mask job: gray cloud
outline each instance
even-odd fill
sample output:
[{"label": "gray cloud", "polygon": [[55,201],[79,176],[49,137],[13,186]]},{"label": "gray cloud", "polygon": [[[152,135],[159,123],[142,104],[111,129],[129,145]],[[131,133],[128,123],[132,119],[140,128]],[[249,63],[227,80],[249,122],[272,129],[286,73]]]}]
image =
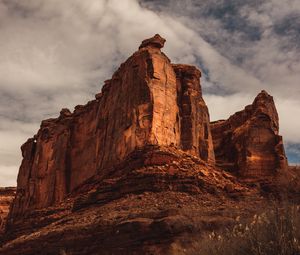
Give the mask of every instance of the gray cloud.
[{"label": "gray cloud", "polygon": [[[141,40],[158,32],[168,40],[164,50],[173,61],[198,65],[204,70],[202,82],[206,100],[210,108],[212,119],[225,118],[251,102],[256,94],[262,89],[266,89],[275,96],[281,118],[282,133],[288,142],[299,142],[300,121],[294,118],[300,114],[299,89],[300,60],[298,47],[294,40],[300,34],[293,22],[298,21],[300,5],[298,1],[289,0],[279,1],[224,1],[208,0],[202,1],[184,0],[161,1],[111,0],[68,0],[64,1],[54,0],[47,1],[39,0],[0,0],[0,34],[2,38],[0,45],[0,181],[0,186],[14,184],[21,158],[19,146],[36,132],[42,119],[57,116],[60,109],[64,107],[72,108],[77,104],[83,104],[89,100],[100,90],[104,80],[108,79],[121,63],[136,50]],[[294,125],[289,125],[292,118]]]},{"label": "gray cloud", "polygon": [[290,162],[291,164],[300,165],[299,163],[300,153],[300,145],[298,144],[291,144],[293,143],[289,144],[289,142],[286,146],[286,148],[290,155]]},{"label": "gray cloud", "polygon": [[[207,54],[207,48],[202,46],[203,51],[198,53],[201,57],[200,66],[205,68],[205,76],[202,85],[204,86],[205,98],[209,106],[212,119],[226,118],[234,112],[241,109],[247,104],[251,103],[257,92],[263,88],[274,96],[280,117],[281,133],[285,139],[288,153],[291,144],[300,143],[300,121],[294,116],[299,116],[300,106],[300,88],[299,84],[300,76],[300,57],[299,44],[300,32],[298,24],[300,19],[300,2],[296,0],[287,0],[281,1],[273,0],[269,1],[263,0],[245,0],[241,1],[231,0],[222,1],[212,0],[201,1],[191,0],[178,1],[180,0],[154,1],[142,1],[143,6],[162,13],[166,13],[194,31],[213,48],[214,55],[211,59]],[[293,160],[300,162],[300,154],[297,160],[294,153]]]}]

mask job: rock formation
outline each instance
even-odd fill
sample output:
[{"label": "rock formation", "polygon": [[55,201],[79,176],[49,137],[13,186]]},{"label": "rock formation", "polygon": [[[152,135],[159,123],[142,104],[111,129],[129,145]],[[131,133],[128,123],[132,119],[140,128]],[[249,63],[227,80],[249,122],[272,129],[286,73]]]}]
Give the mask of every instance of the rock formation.
[{"label": "rock formation", "polygon": [[12,187],[8,187],[6,188],[0,188],[0,235],[4,230],[5,225],[6,221],[6,218],[8,214],[9,210],[9,208],[12,202],[15,195],[16,190],[17,189]]},{"label": "rock formation", "polygon": [[158,35],[143,41],[138,51],[133,54],[114,74],[111,80],[106,81],[101,93],[96,95],[96,100],[90,101],[87,105],[75,107],[75,111],[71,113],[68,109],[63,109],[58,118],[43,121],[37,134],[22,146],[23,161],[19,171],[17,195],[12,208],[11,214],[14,218],[28,210],[46,207],[62,201],[65,196],[94,175],[98,174],[105,178],[115,164],[121,161],[131,152],[146,145],[174,146],[189,152],[210,163],[214,163],[214,155],[210,130],[208,110],[202,98],[200,83],[201,73],[197,68],[185,65],[172,65],[167,57],[160,50],[166,41]]},{"label": "rock formation", "polygon": [[180,139],[181,149],[199,157],[212,164],[214,164],[215,159],[210,127],[208,109],[202,97],[202,92],[200,82],[201,73],[195,66],[181,65],[173,65],[176,74],[177,82],[177,99],[179,108],[180,124]]},{"label": "rock formation", "polygon": [[[100,93],[96,94],[95,99],[82,106],[76,106],[73,114],[67,109],[62,109],[58,118],[43,121],[39,131],[21,147],[23,158],[18,177],[17,192],[9,214],[4,235],[0,239],[0,254],[12,255],[53,254],[126,254],[184,254],[191,245],[191,240],[214,230],[234,224],[237,217],[247,217],[267,201],[265,191],[258,185],[252,187],[239,176],[273,176],[274,172],[283,170],[287,165],[281,138],[278,134],[278,118],[272,97],[265,92],[260,93],[252,105],[237,113],[225,121],[220,121],[210,124],[208,110],[202,97],[200,82],[201,72],[193,66],[172,63],[161,50],[166,40],[157,35],[143,41],[138,50],[113,74],[112,79],[106,81]],[[234,172],[225,171],[215,166],[215,156],[220,167]]]},{"label": "rock formation", "polygon": [[277,111],[272,97],[266,91],[262,91],[255,99],[252,105],[246,106],[244,110],[236,113],[227,120],[216,121],[211,123],[211,127],[216,159],[218,165],[226,170],[238,173],[240,176],[247,177],[261,178],[271,176],[281,171],[287,170],[287,160],[284,149],[282,138],[279,134],[279,123]]}]

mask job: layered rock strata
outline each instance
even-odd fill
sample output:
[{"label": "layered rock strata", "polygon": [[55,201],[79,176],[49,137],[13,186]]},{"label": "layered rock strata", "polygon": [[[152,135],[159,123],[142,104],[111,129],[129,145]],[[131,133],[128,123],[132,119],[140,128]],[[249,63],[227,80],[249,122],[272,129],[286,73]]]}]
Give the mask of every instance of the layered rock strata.
[{"label": "layered rock strata", "polygon": [[172,147],[146,146],[131,153],[119,164],[114,167],[114,171],[104,180],[99,176],[95,176],[84,183],[63,201],[53,206],[31,211],[16,219],[8,228],[2,244],[0,239],[0,254],[15,255],[46,254],[50,255],[63,254],[129,254],[170,254],[179,254],[190,245],[191,237],[233,224],[236,217],[247,215],[261,202],[259,191],[255,189],[250,189],[241,183],[232,175],[218,170],[196,157]]},{"label": "layered rock strata", "polygon": [[214,163],[214,155],[209,125],[209,117],[208,110],[202,97],[200,85],[200,71],[194,67],[183,65],[172,65],[161,49],[166,41],[158,35],[154,37],[143,41],[138,51],[133,54],[114,74],[111,79],[106,81],[100,93],[96,95],[96,99],[83,106],[76,106],[73,114],[67,109],[63,109],[58,118],[43,121],[37,134],[22,146],[23,159],[18,176],[18,185],[16,198],[12,206],[11,217],[15,218],[29,210],[46,207],[62,201],[64,197],[88,179],[97,174],[103,178],[109,175],[111,167],[123,160],[127,155],[136,149],[147,145],[172,146],[187,151],[209,163]]},{"label": "layered rock strata", "polygon": [[255,99],[252,105],[246,106],[244,110],[236,113],[227,120],[216,121],[211,123],[211,128],[217,164],[224,169],[235,172],[244,177],[254,178],[267,177],[274,175],[278,172],[287,170],[287,160],[284,149],[282,138],[279,134],[279,121],[277,111],[274,102],[273,97],[269,95],[266,91],[262,91]]}]

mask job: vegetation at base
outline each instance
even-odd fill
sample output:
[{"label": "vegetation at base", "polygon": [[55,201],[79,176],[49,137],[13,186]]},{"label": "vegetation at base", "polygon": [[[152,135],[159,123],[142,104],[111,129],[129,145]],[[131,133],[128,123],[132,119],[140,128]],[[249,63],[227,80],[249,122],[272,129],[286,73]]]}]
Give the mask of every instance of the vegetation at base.
[{"label": "vegetation at base", "polygon": [[253,216],[252,220],[246,223],[240,222],[239,217],[236,220],[236,224],[232,229],[227,229],[221,233],[212,232],[198,242],[196,242],[188,253],[190,255],[300,255],[300,206],[290,205],[279,208],[275,208],[266,212]]}]

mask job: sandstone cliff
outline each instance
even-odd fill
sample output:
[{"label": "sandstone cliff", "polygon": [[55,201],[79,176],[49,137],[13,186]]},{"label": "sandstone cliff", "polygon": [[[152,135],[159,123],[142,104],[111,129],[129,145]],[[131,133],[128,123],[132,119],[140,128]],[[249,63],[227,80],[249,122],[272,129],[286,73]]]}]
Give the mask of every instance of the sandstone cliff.
[{"label": "sandstone cliff", "polygon": [[[151,38],[144,40],[137,51],[123,63],[93,100],[82,106],[76,106],[73,113],[63,108],[58,118],[43,121],[39,131],[22,146],[23,160],[19,171],[17,193],[8,218],[4,235],[0,239],[0,254],[12,255],[51,254],[123,254],[184,254],[191,245],[193,238],[205,235],[210,231],[233,225],[236,218],[245,218],[256,212],[259,207],[265,206],[274,190],[282,192],[275,174],[286,169],[286,160],[281,138],[278,134],[278,117],[272,97],[262,91],[252,104],[228,119],[210,124],[208,110],[202,96],[200,81],[201,73],[195,66],[173,64],[161,50],[166,40],[157,35]],[[247,177],[265,178],[279,189],[263,189],[260,185],[244,182]]]},{"label": "sandstone cliff", "polygon": [[96,99],[83,106],[77,106],[72,114],[67,108],[62,110],[58,118],[43,121],[37,134],[22,146],[23,161],[19,171],[17,195],[12,208],[11,214],[13,218],[29,209],[42,208],[60,202],[68,194],[89,178],[97,174],[104,177],[108,175],[111,168],[123,159],[131,152],[146,145],[174,146],[189,152],[210,163],[214,163],[214,154],[209,124],[209,117],[208,110],[203,100],[200,85],[200,71],[194,67],[183,65],[172,65],[170,61],[160,49],[164,46],[165,39],[156,34],[154,37],[143,41],[139,48],[114,74],[111,79],[106,81],[101,93],[96,95]]},{"label": "sandstone cliff", "polygon": [[209,163],[214,164],[215,159],[213,146],[210,128],[210,124],[208,123],[209,117],[208,109],[202,97],[202,92],[200,82],[201,73],[195,66],[181,65],[172,65],[176,74],[177,84],[177,100],[179,108],[180,123],[180,148],[203,159]]},{"label": "sandstone cliff", "polygon": [[272,97],[266,91],[262,91],[255,99],[252,105],[246,106],[244,110],[236,113],[227,120],[216,121],[211,123],[211,127],[217,164],[224,169],[237,173],[241,176],[258,178],[272,176],[278,172],[287,170],[287,160],[284,149],[282,138],[279,134],[279,123],[277,111]]}]

